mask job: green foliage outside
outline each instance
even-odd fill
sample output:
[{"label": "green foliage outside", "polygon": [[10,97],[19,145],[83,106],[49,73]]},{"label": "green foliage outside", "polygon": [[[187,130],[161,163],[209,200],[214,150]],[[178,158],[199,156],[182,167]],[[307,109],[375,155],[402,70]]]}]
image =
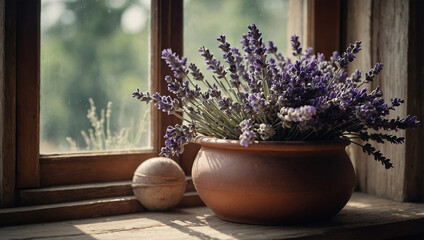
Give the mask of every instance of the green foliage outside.
[{"label": "green foliage outside", "polygon": [[[109,3],[115,1],[80,1],[64,1],[60,2],[42,1],[42,13],[49,14],[49,8],[63,9],[61,17],[47,28],[42,17],[41,53],[41,152],[56,152],[73,151],[65,138],[72,137],[79,149],[85,149],[85,141],[79,132],[91,126],[87,118],[87,110],[90,106],[87,100],[91,98],[100,106],[106,106],[109,100],[114,103],[114,111],[111,117],[110,127],[114,132],[129,126],[131,122],[143,125],[146,130],[150,128],[148,123],[143,116],[149,107],[138,104],[131,97],[131,92],[136,88],[148,90],[149,48],[149,19],[138,33],[127,33],[123,30],[121,22],[122,16],[128,9],[136,7],[148,14],[150,10],[144,5],[138,1],[133,0],[123,1],[124,5],[117,7],[111,7]],[[145,134],[136,145],[140,147],[145,147],[150,143],[149,135]],[[69,18],[74,20],[69,24]]]}]

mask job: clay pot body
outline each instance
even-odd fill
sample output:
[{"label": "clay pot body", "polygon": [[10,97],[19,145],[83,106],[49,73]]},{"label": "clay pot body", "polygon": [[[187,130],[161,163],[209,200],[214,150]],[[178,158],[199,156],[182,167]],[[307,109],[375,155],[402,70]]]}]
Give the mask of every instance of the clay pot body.
[{"label": "clay pot body", "polygon": [[337,214],[345,205],[351,197],[355,184],[355,173],[351,162],[345,150],[349,142],[262,142],[253,144],[248,147],[241,147],[238,140],[223,140],[204,136],[196,138],[196,143],[200,144],[201,148],[195,160],[192,171],[193,182],[201,199],[220,218],[228,221],[255,224],[273,224],[307,222],[327,219]]}]

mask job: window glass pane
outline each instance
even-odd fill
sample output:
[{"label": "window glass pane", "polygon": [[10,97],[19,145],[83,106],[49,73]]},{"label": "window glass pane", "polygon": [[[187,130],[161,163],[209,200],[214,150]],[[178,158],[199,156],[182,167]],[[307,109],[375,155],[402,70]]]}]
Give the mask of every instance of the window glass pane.
[{"label": "window glass pane", "polygon": [[184,54],[188,59],[189,62],[195,62],[202,70],[207,79],[211,77],[210,71],[205,71],[203,58],[198,52],[199,47],[202,46],[209,48],[216,58],[222,62],[222,55],[218,48],[217,37],[222,34],[226,35],[226,39],[233,47],[237,47],[242,51],[240,42],[242,35],[248,32],[248,25],[255,24],[259,28],[263,35],[264,42],[267,46],[269,41],[273,41],[278,48],[279,52],[286,56],[289,48],[289,39],[292,34],[300,35],[302,41],[306,40],[306,36],[304,33],[306,29],[306,13],[306,0],[196,0],[184,0]]},{"label": "window glass pane", "polygon": [[41,0],[41,65],[40,154],[88,151],[95,151],[151,148],[151,128],[149,106],[141,104],[130,97],[136,87],[143,91],[149,90],[149,72],[150,0]]}]

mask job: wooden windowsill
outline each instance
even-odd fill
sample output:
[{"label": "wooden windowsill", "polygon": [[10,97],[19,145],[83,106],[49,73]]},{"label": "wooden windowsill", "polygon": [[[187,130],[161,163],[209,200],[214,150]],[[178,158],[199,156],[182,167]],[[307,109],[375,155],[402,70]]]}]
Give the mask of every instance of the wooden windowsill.
[{"label": "wooden windowsill", "polygon": [[268,226],[248,225],[231,223],[220,220],[207,207],[202,207],[178,209],[170,212],[146,212],[109,217],[41,224],[26,225],[0,228],[0,236],[4,239],[57,239],[61,238],[72,239],[345,239],[422,239],[424,232],[424,204],[416,203],[403,203],[382,199],[362,193],[354,193],[352,199],[342,211],[330,221],[307,225],[289,226]]}]

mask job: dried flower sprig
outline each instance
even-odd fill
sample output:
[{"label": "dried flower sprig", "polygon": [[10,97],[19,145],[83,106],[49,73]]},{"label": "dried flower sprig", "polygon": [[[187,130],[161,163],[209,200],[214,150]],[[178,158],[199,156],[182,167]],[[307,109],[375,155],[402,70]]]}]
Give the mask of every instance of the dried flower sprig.
[{"label": "dried flower sprig", "polygon": [[[118,131],[114,132],[111,131],[112,110],[112,102],[109,101],[106,109],[101,109],[99,118],[96,111],[96,107],[93,99],[89,98],[90,107],[87,112],[87,118],[89,119],[91,126],[87,131],[81,130],[81,134],[84,140],[85,148],[80,150],[94,150],[101,151],[99,150],[136,149],[140,142],[140,138],[146,130],[140,126],[138,130],[135,127],[133,122],[128,128],[123,128]],[[66,137],[66,141],[70,144],[71,151],[78,151],[79,148],[75,140],[70,137]],[[148,115],[147,111],[142,120],[146,122]],[[134,132],[136,136],[129,136]],[[144,100],[149,97],[144,96]]]},{"label": "dried flower sprig", "polygon": [[[405,101],[397,98],[391,100],[390,106],[384,102],[382,92],[378,87],[369,93],[367,88],[361,88],[362,85],[373,81],[383,68],[383,64],[379,63],[362,77],[362,71],[356,70],[351,76],[347,75],[346,68],[361,49],[361,41],[349,45],[345,52],[341,53],[334,52],[330,60],[326,61],[323,54],[313,55],[311,47],[303,51],[298,36],[291,36],[291,43],[294,59],[284,57],[271,41],[266,48],[262,38],[262,34],[255,25],[250,25],[248,33],[243,36],[241,43],[244,54],[240,53],[239,49],[230,45],[224,35],[218,36],[219,47],[223,53],[226,67],[214,57],[210,50],[202,46],[199,51],[204,58],[208,70],[214,71],[213,79],[208,80],[194,63],[187,64],[187,59],[178,57],[171,49],[163,50],[162,57],[174,73],[175,80],[169,76],[165,78],[169,92],[178,97],[162,96],[158,93],[153,94],[136,91],[132,96],[143,102],[152,102],[161,110],[184,120],[185,124],[168,127],[165,144],[160,154],[168,157],[181,154],[186,144],[198,134],[227,139],[239,139],[242,146],[247,146],[258,140],[269,141],[312,141],[346,139],[361,147],[363,151],[382,163],[388,169],[394,165],[368,142],[401,144],[405,139],[386,132],[418,127],[419,122],[414,115],[403,118],[387,119],[388,114]],[[203,82],[209,88],[204,91],[193,81]],[[367,143],[363,145],[353,139],[360,139]],[[370,129],[378,132],[370,133]]]}]

